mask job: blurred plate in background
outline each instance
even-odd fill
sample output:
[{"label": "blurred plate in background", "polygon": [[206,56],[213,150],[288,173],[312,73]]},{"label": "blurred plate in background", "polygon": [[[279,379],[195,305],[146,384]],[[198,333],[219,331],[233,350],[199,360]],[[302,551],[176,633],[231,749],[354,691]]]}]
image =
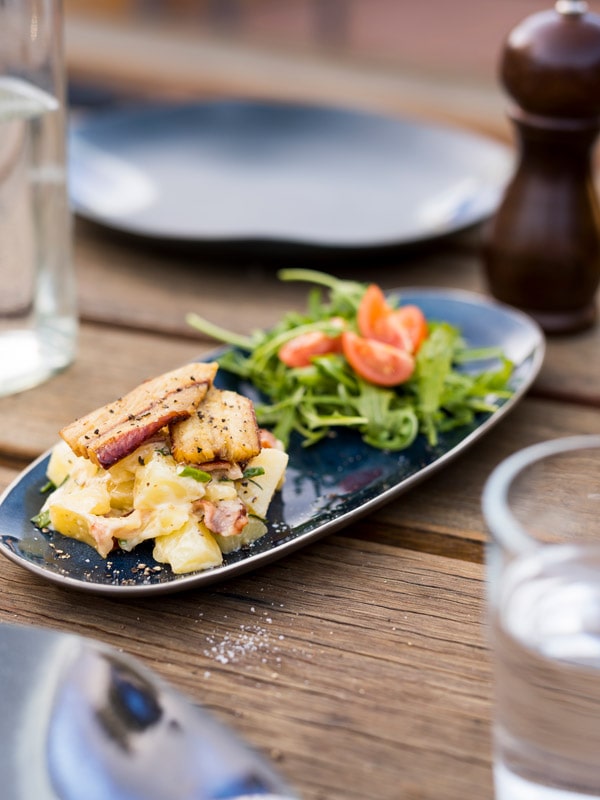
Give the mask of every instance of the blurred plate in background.
[{"label": "blurred plate in background", "polygon": [[500,143],[466,131],[408,120],[317,106],[274,103],[215,101],[185,105],[145,105],[92,113],[72,123],[70,134],[70,192],[73,209],[81,216],[112,229],[148,238],[200,244],[241,242],[284,243],[336,248],[357,248],[413,244],[469,228],[493,214],[513,166],[513,153]]}]

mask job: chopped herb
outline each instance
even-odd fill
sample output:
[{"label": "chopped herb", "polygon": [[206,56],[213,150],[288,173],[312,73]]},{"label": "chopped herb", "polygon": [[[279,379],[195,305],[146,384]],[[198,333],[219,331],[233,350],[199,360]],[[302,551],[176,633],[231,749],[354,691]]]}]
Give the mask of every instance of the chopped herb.
[{"label": "chopped herb", "polygon": [[243,479],[244,479],[260,488],[262,487],[254,478],[265,474],[265,471],[263,467],[249,467],[244,470],[243,475]]},{"label": "chopped herb", "polygon": [[42,511],[35,516],[31,518],[31,522],[37,527],[41,529],[48,528],[50,524],[50,514],[48,510]]},{"label": "chopped herb", "polygon": [[54,491],[57,487],[53,482],[54,481],[48,480],[47,483],[42,486],[39,491],[43,494],[50,493]]},{"label": "chopped herb", "polygon": [[187,465],[178,471],[178,474],[182,477],[188,477],[192,478],[201,483],[205,483],[211,480],[211,474],[207,472],[191,466]]},{"label": "chopped herb", "polygon": [[261,475],[265,474],[264,468],[259,466],[260,467],[249,467],[244,470],[243,475],[244,478],[252,478]]}]

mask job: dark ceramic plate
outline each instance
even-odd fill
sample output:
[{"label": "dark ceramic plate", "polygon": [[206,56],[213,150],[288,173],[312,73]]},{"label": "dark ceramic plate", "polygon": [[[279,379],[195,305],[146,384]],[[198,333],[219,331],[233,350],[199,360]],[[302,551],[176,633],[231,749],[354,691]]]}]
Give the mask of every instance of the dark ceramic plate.
[{"label": "dark ceramic plate", "polygon": [[70,198],[74,209],[81,216],[115,230],[155,240],[202,244],[282,243],[344,249],[411,244],[455,232],[480,222],[494,211],[513,166],[512,151],[497,142],[460,129],[319,106],[278,103],[215,101],[188,105],[138,106],[92,114],[72,124],[69,151]]},{"label": "dark ceramic plate", "polygon": [[[527,315],[474,294],[436,289],[402,289],[402,302],[419,304],[429,319],[445,320],[459,327],[468,345],[477,347],[500,346],[516,366],[512,381],[513,395],[493,415],[482,415],[474,423],[442,436],[437,447],[430,447],[421,437],[403,453],[386,453],[364,444],[357,435],[347,430],[306,450],[295,440],[289,448],[290,459],[285,485],[269,509],[269,532],[249,549],[227,556],[220,567],[187,575],[175,575],[165,567],[153,573],[152,545],[140,546],[131,554],[118,551],[105,561],[89,546],[57,534],[42,534],[29,522],[44,502],[39,489],[44,484],[48,453],[32,464],[0,497],[0,551],[32,572],[67,587],[107,594],[157,594],[210,585],[278,559],[346,525],[395,498],[449,462],[501,420],[525,393],[541,368],[546,344],[539,328]],[[221,385],[255,397],[254,388],[221,371]]]}]

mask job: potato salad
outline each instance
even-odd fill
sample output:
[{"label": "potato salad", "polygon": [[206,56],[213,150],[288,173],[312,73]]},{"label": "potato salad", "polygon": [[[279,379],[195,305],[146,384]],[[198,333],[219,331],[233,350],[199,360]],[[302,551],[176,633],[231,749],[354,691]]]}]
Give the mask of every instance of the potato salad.
[{"label": "potato salad", "polygon": [[281,443],[271,433],[258,427],[252,402],[241,394],[216,388],[213,383],[218,365],[193,363],[137,386],[131,393],[60,430],[61,440],[52,450],[46,473],[52,490],[34,523],[91,545],[104,559],[117,548],[130,552],[143,541],[153,540],[153,558],[170,566],[174,573],[187,573],[220,565],[225,554],[250,545],[267,532],[265,520],[273,495],[283,484],[288,457]]}]

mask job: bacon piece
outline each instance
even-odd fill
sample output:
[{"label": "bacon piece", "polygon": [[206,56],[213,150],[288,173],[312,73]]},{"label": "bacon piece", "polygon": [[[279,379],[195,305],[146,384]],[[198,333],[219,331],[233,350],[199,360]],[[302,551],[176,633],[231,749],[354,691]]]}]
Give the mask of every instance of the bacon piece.
[{"label": "bacon piece", "polygon": [[202,508],[204,512],[204,523],[208,529],[214,533],[219,534],[225,537],[239,535],[248,522],[248,510],[241,500],[222,500],[217,503],[202,500],[199,504]]},{"label": "bacon piece", "polygon": [[94,515],[89,515],[89,542],[98,552],[103,558],[107,557],[114,547],[116,539],[126,539],[139,530],[142,524],[142,516],[140,510],[134,510],[132,513],[124,517],[94,517]]},{"label": "bacon piece", "polygon": [[260,452],[259,430],[252,402],[248,398],[231,391],[223,391],[212,387],[195,413],[188,418],[170,426],[173,457],[176,461],[190,463],[197,465],[212,461],[245,462]]},{"label": "bacon piece", "polygon": [[217,371],[217,363],[198,363],[194,362],[144,382],[123,397],[96,410],[61,429],[60,434],[76,455],[86,457],[94,463],[106,469],[133,452],[162,428],[177,420],[189,418],[204,399]]},{"label": "bacon piece", "polygon": [[216,473],[218,478],[226,478],[233,481],[241,479],[243,476],[243,471],[239,464],[223,461],[214,461],[210,462],[205,462],[197,465],[197,467],[203,471],[208,472],[212,474]]}]

